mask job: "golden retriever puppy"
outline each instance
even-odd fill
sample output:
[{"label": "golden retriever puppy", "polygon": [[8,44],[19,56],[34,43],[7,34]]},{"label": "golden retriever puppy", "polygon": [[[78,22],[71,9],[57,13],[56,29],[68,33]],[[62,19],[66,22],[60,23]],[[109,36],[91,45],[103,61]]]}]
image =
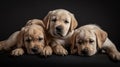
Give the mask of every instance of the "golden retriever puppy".
[{"label": "golden retriever puppy", "polygon": [[52,49],[48,46],[45,45],[45,37],[44,24],[41,20],[35,19],[31,19],[33,20],[29,20],[23,28],[19,31],[12,34],[7,40],[3,41],[0,42],[0,50],[3,49],[7,49],[12,47],[15,46],[15,49],[11,51],[13,52],[11,54],[15,56],[23,55],[26,49],[26,52],[29,54],[41,54],[46,56],[47,55],[51,55],[52,53]]},{"label": "golden retriever puppy", "polygon": [[76,29],[74,33],[71,38],[71,44],[72,42],[71,49],[71,54],[73,54],[77,53],[79,55],[87,56],[91,56],[95,54],[97,54],[95,53],[99,50],[104,50],[108,55],[109,56],[114,60],[120,60],[120,54],[116,47],[115,46],[113,42],[112,44],[112,42],[108,37],[107,33],[99,27],[96,25],[92,24],[88,24],[88,25],[81,26],[80,28]]},{"label": "golden retriever puppy", "polygon": [[45,17],[43,21],[44,21],[46,28],[45,26],[46,30],[47,36],[48,41],[47,39],[47,44],[51,46],[53,50],[54,53],[58,55],[67,55],[68,53],[66,46],[68,46],[69,42],[69,39],[73,33],[75,28],[76,28],[78,24],[73,14],[70,12],[64,9],[55,9],[57,10],[49,11],[49,13]]}]

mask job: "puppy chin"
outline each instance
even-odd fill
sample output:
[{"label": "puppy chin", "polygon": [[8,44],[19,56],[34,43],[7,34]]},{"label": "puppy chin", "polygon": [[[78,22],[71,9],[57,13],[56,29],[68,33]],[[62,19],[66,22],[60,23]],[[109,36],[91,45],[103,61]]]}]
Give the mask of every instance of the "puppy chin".
[{"label": "puppy chin", "polygon": [[31,50],[27,50],[27,53],[30,54],[39,54],[41,52],[38,51],[34,52]]},{"label": "puppy chin", "polygon": [[40,52],[32,52],[32,51],[28,54],[40,54]]},{"label": "puppy chin", "polygon": [[61,38],[65,36],[64,34],[57,32],[51,32],[51,35],[55,37]]},{"label": "puppy chin", "polygon": [[30,50],[31,51],[27,50],[27,53],[30,54],[36,54]]}]

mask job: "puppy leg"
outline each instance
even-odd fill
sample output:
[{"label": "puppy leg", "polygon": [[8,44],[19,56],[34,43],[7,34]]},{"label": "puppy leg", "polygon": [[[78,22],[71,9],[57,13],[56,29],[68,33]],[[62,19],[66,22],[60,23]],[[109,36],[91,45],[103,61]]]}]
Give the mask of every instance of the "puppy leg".
[{"label": "puppy leg", "polygon": [[18,30],[17,32],[15,32],[6,40],[0,42],[0,50],[8,50],[15,45],[17,41],[15,40],[17,40],[17,36],[19,32]]},{"label": "puppy leg", "polygon": [[22,48],[18,48],[14,50],[13,50],[11,54],[11,55],[15,56],[19,56],[24,54],[24,50]]},{"label": "puppy leg", "polygon": [[55,54],[62,55],[63,56],[68,54],[68,51],[61,45],[57,45],[53,47],[53,50]]},{"label": "puppy leg", "polygon": [[52,54],[52,48],[49,46],[45,46],[43,50],[43,51],[42,55],[47,56],[53,55]]},{"label": "puppy leg", "polygon": [[120,53],[115,46],[110,40],[110,39],[107,38],[105,42],[104,43],[102,48],[105,49],[106,52],[110,57],[111,58],[114,60],[120,60]]}]

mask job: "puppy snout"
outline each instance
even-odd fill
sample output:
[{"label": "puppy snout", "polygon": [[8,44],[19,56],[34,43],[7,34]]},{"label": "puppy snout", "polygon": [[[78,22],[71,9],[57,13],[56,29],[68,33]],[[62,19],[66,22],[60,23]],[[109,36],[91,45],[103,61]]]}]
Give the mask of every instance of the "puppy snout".
[{"label": "puppy snout", "polygon": [[57,32],[62,32],[62,26],[57,26],[56,28]]},{"label": "puppy snout", "polygon": [[86,54],[84,55],[88,54],[88,49],[86,47],[83,51],[82,49],[82,54]]},{"label": "puppy snout", "polygon": [[37,52],[39,50],[37,49],[39,48],[35,47],[31,49],[33,52]]}]

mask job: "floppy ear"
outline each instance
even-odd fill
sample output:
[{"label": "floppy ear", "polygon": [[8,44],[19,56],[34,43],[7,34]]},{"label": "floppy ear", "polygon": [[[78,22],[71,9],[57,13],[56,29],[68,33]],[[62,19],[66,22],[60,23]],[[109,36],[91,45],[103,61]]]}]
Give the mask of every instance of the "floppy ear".
[{"label": "floppy ear", "polygon": [[95,28],[95,33],[97,41],[98,48],[102,48],[103,44],[107,38],[107,33],[103,30],[99,28]]},{"label": "floppy ear", "polygon": [[32,20],[28,20],[25,26],[33,25],[32,24],[32,22],[31,24]]},{"label": "floppy ear", "polygon": [[52,12],[53,11],[49,11],[49,13],[44,17],[43,21],[45,25],[47,31],[48,27],[49,29],[50,21],[50,16]]},{"label": "floppy ear", "polygon": [[19,33],[17,37],[17,47],[19,48],[24,46],[24,36],[25,28],[23,27]]},{"label": "floppy ear", "polygon": [[29,20],[26,24],[26,26],[33,25],[34,24],[42,26],[44,29],[45,27],[45,26],[42,20],[36,19],[31,19],[33,20]]},{"label": "floppy ear", "polygon": [[77,27],[78,25],[78,24],[77,20],[76,20],[74,15],[72,14],[70,14],[71,18],[71,22],[70,31],[71,31]]},{"label": "floppy ear", "polygon": [[76,37],[78,33],[76,32],[74,32],[70,39],[71,44],[70,45],[70,50],[71,54],[75,54],[77,51],[77,49],[75,49],[76,44],[75,46],[76,42]]}]

